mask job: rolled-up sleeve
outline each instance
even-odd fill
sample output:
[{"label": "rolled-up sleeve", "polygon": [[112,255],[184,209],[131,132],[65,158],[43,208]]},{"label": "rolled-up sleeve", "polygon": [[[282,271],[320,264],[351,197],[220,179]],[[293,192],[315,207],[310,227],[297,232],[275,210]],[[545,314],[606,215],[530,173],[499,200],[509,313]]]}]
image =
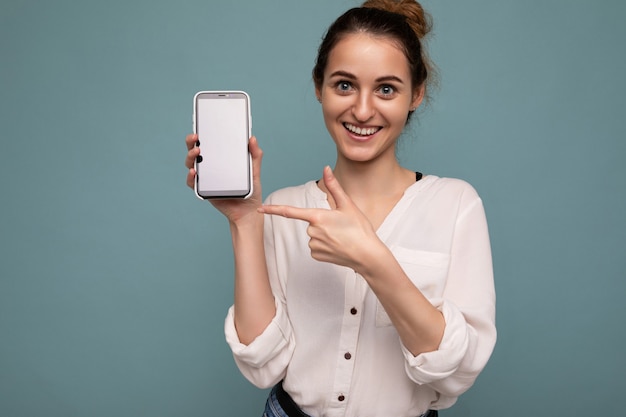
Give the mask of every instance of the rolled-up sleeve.
[{"label": "rolled-up sleeve", "polygon": [[288,364],[291,358],[295,344],[292,330],[284,307],[280,301],[276,299],[276,315],[264,331],[249,344],[245,345],[240,342],[234,323],[234,306],[229,309],[225,322],[225,332],[226,340],[232,351],[236,363],[243,375],[255,385],[261,388],[266,388],[275,384],[283,378]]}]

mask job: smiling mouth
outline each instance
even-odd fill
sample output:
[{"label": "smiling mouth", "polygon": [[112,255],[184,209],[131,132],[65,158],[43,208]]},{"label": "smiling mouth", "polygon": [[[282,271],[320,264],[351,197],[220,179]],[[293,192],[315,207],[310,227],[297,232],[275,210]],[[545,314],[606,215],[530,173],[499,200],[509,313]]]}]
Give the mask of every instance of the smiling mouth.
[{"label": "smiling mouth", "polygon": [[347,130],[356,135],[363,136],[371,136],[383,128],[380,127],[367,127],[361,128],[349,123],[345,122],[344,121],[343,125]]}]

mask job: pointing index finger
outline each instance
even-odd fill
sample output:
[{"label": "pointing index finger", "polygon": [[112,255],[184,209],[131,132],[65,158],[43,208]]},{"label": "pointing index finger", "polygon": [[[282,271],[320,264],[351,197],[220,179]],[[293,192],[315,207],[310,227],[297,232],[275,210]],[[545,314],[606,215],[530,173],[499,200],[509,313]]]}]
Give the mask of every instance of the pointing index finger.
[{"label": "pointing index finger", "polygon": [[258,212],[271,215],[278,215],[286,218],[295,219],[306,221],[310,223],[313,219],[313,209],[300,208],[291,206],[283,205],[264,205],[258,208]]}]

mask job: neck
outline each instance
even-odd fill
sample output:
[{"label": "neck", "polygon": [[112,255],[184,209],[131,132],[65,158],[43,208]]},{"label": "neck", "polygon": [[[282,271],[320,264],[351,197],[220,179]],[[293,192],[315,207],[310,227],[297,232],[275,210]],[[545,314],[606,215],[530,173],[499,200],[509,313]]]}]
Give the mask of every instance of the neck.
[{"label": "neck", "polygon": [[415,181],[415,174],[401,166],[397,161],[395,158],[387,160],[382,159],[361,163],[348,160],[344,158],[338,157],[334,170],[334,174],[346,193],[353,199],[359,200],[364,199],[368,200],[387,197],[396,195],[403,193],[406,188]]}]

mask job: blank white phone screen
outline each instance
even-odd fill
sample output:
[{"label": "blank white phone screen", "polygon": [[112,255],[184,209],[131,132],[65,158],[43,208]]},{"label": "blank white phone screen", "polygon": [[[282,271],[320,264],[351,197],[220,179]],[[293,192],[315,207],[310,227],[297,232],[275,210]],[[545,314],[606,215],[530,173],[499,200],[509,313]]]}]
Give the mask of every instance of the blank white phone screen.
[{"label": "blank white phone screen", "polygon": [[197,103],[197,131],[201,150],[202,162],[198,163],[198,193],[203,196],[212,197],[245,196],[250,188],[249,180],[248,125],[248,107],[245,97],[240,98],[224,97],[204,98],[200,96]]}]

